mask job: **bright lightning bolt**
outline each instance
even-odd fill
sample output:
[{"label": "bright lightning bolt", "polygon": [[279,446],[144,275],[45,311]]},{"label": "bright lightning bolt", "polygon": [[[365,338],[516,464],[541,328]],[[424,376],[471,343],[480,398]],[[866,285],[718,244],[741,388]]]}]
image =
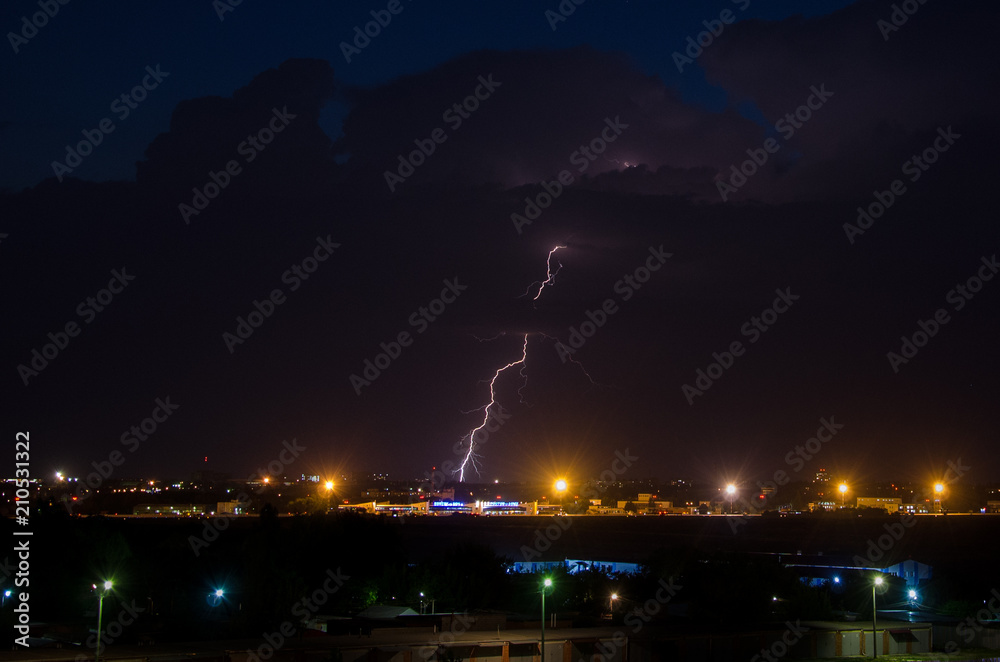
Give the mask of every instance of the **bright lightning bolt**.
[{"label": "bright lightning bolt", "polygon": [[[483,411],[483,420],[462,439],[468,439],[468,447],[457,471],[459,482],[464,482],[466,468],[471,466],[474,471],[479,472],[476,449],[476,435],[482,431],[498,409],[502,409],[497,401],[496,384],[502,373],[515,366],[520,366],[519,372],[522,382],[517,391],[521,403],[526,404],[523,392],[527,385],[526,364],[529,333],[524,333],[520,358],[497,369],[493,376],[489,381],[490,399],[486,405],[473,411]],[[553,256],[558,250],[568,248],[563,245],[557,245],[549,251],[546,262],[546,277],[544,281],[536,281],[530,285],[522,296],[526,296],[537,286],[537,291],[532,300],[537,301],[547,285],[554,285],[556,276],[563,266],[557,261],[558,266],[553,270],[552,265]],[[580,362],[569,356],[570,361],[578,366],[593,386],[597,385]],[[493,338],[476,338],[481,342],[494,340],[505,333],[502,332]],[[550,340],[558,340],[550,335],[539,334]]]},{"label": "bright lightning bolt", "polygon": [[527,296],[533,288],[537,285],[538,289],[536,294],[532,300],[537,301],[546,285],[553,285],[555,282],[555,277],[563,266],[560,262],[554,272],[551,265],[553,254],[560,249],[565,249],[566,246],[559,245],[551,249],[548,254],[546,264],[547,265],[546,278],[544,281],[536,281],[528,286],[523,296]]},{"label": "bright lightning bolt", "polygon": [[495,388],[497,379],[506,370],[516,365],[522,365],[521,375],[524,376],[523,370],[526,359],[528,334],[524,334],[521,358],[498,369],[489,383],[490,387],[490,402],[483,408],[484,416],[482,422],[468,434],[469,442],[469,447],[460,465],[458,472],[459,481],[464,483],[464,474],[466,467],[470,464],[478,472],[478,467],[476,463],[475,444],[475,436],[486,426],[489,421],[493,408],[497,407]]}]

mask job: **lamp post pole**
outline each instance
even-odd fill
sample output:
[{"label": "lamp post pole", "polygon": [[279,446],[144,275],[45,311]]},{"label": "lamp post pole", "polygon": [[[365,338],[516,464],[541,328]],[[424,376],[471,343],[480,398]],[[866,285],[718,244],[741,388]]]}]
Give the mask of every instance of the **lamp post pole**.
[{"label": "lamp post pole", "polygon": [[544,662],[545,658],[545,588],[543,584],[541,595],[541,626],[540,649],[540,662]]},{"label": "lamp post pole", "polygon": [[873,614],[872,618],[873,630],[873,653],[872,657],[873,659],[877,657],[878,644],[877,639],[876,618],[877,614],[876,605],[876,587],[882,584],[882,577],[877,577],[873,583],[872,589],[873,603]]},{"label": "lamp post pole", "polygon": [[99,607],[97,631],[97,640],[95,650],[95,662],[99,662],[102,639],[102,616],[104,591],[99,594]]},{"label": "lamp post pole", "polygon": [[543,580],[541,591],[541,626],[540,649],[540,662],[545,662],[545,652],[544,648],[545,644],[545,592],[546,588],[552,585],[552,580],[548,578]]},{"label": "lamp post pole", "polygon": [[873,602],[873,659],[877,657],[877,641],[876,618],[876,598],[875,585],[874,583],[872,588]]},{"label": "lamp post pole", "polygon": [[[95,648],[95,662],[99,662],[101,649],[102,637],[102,626],[103,604],[103,599],[107,593],[112,587],[112,581],[105,581],[99,591],[99,606],[97,632],[97,640]],[[93,586],[97,589],[97,584]]]}]

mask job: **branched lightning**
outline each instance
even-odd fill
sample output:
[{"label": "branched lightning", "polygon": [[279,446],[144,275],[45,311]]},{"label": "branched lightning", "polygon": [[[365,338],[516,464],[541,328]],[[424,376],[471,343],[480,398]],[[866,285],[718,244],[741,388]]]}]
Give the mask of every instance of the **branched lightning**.
[{"label": "branched lightning", "polygon": [[[516,361],[511,362],[498,369],[489,381],[490,393],[490,402],[483,409],[483,421],[467,435],[469,440],[468,448],[458,470],[459,481],[464,483],[464,474],[466,467],[470,464],[478,472],[477,456],[475,452],[475,442],[476,434],[482,430],[488,423],[493,409],[497,406],[495,389],[497,380],[504,371],[516,365],[522,365],[521,373],[522,377],[526,359],[528,334],[524,334],[521,358]],[[518,390],[519,394],[526,383]]]},{"label": "branched lightning", "polygon": [[562,267],[562,263],[558,263],[558,267],[553,272],[551,264],[553,254],[560,249],[565,249],[567,246],[557,245],[549,251],[546,263],[547,268],[545,281],[536,281],[529,285],[525,292],[522,296],[527,296],[534,287],[538,285],[538,289],[532,300],[537,301],[541,295],[546,285],[554,285],[556,276]]},{"label": "branched lightning", "polygon": [[[529,333],[524,333],[520,358],[497,369],[489,381],[490,401],[484,406],[464,413],[482,412],[483,416],[482,421],[464,437],[463,441],[468,440],[468,447],[456,472],[460,483],[464,481],[466,467],[470,467],[479,474],[478,454],[476,452],[477,435],[484,429],[500,407],[497,401],[496,384],[502,373],[515,366],[520,366],[519,373],[522,381],[517,391],[521,404],[526,404],[524,390],[527,386],[526,364]],[[554,270],[552,264],[553,256],[558,250],[568,248],[563,245],[557,245],[549,251],[546,262],[546,279],[532,283],[521,296],[527,296],[537,286],[537,290],[532,300],[537,301],[547,285],[554,285],[556,276],[563,266],[556,260],[558,266]],[[581,363],[569,356],[568,360],[577,365],[592,385],[597,385]],[[502,332],[491,338],[475,338],[481,342],[492,341],[506,333]],[[543,333],[538,333],[547,339],[558,341],[558,339]]]}]

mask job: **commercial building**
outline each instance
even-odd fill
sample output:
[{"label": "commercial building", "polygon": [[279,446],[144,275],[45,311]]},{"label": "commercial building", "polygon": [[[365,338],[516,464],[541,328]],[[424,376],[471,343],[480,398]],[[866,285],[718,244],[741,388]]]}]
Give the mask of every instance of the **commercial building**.
[{"label": "commercial building", "polygon": [[880,508],[885,510],[889,513],[895,513],[902,510],[902,498],[875,497],[857,497],[857,508]]}]

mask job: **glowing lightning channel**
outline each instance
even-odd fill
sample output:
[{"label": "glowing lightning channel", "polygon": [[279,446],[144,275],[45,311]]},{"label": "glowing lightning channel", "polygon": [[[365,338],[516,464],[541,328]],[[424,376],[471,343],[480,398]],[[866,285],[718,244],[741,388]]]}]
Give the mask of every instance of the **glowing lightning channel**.
[{"label": "glowing lightning channel", "polygon": [[458,472],[459,482],[464,482],[464,474],[466,467],[470,464],[478,472],[478,466],[476,462],[475,445],[475,437],[489,422],[492,408],[499,407],[496,401],[495,385],[498,378],[504,371],[516,365],[522,365],[521,373],[523,377],[523,369],[526,359],[528,334],[524,334],[521,358],[498,369],[489,383],[490,387],[490,402],[484,407],[484,417],[481,423],[468,434],[469,447],[460,465]]},{"label": "glowing lightning channel", "polygon": [[[497,369],[489,383],[490,389],[490,400],[488,404],[473,411],[483,410],[483,421],[462,439],[468,439],[468,448],[457,471],[459,482],[464,482],[465,470],[470,465],[478,474],[479,470],[476,451],[476,435],[485,428],[496,409],[502,409],[496,400],[496,383],[502,373],[515,366],[521,366],[519,372],[523,382],[517,391],[521,403],[526,404],[523,392],[527,385],[526,364],[528,340],[530,333],[524,333],[521,356],[518,360],[509,363]],[[558,250],[568,248],[563,245],[557,245],[549,251],[546,262],[546,280],[536,281],[530,285],[522,296],[526,296],[537,286],[537,291],[532,300],[537,302],[546,285],[554,285],[556,276],[562,268],[561,262],[553,271],[552,264],[552,257]],[[569,356],[570,361],[578,366],[593,386],[597,385],[580,362]],[[493,340],[505,334],[502,332],[495,337],[486,339],[476,338],[481,342]],[[541,332],[542,337],[552,340],[559,340]]]},{"label": "glowing lightning channel", "polygon": [[523,296],[528,295],[532,289],[537,285],[538,289],[536,294],[532,300],[537,301],[541,295],[546,285],[554,285],[556,276],[562,267],[562,263],[558,263],[558,267],[553,272],[551,264],[553,254],[560,249],[565,249],[567,246],[558,245],[551,249],[548,254],[546,263],[547,267],[546,278],[544,281],[536,281],[528,286]]}]

